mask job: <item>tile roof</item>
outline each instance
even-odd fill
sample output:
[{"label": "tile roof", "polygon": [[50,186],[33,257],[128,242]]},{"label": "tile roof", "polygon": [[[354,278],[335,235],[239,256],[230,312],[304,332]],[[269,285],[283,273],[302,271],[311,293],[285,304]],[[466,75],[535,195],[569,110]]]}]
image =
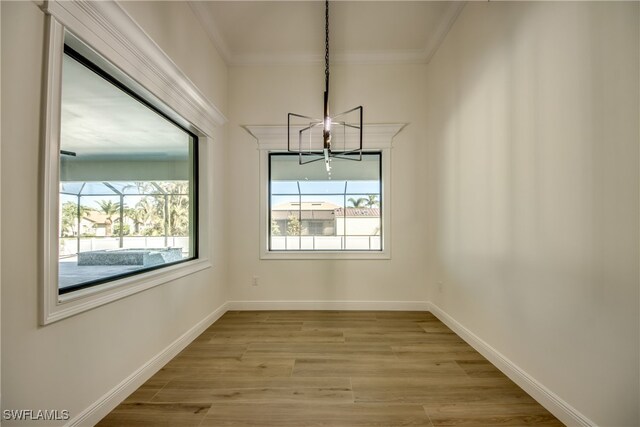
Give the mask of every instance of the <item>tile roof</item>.
[{"label": "tile roof", "polygon": [[[346,210],[346,217],[380,217],[380,208],[359,208],[347,207]],[[336,216],[345,216],[344,209],[340,207],[334,210]]]}]

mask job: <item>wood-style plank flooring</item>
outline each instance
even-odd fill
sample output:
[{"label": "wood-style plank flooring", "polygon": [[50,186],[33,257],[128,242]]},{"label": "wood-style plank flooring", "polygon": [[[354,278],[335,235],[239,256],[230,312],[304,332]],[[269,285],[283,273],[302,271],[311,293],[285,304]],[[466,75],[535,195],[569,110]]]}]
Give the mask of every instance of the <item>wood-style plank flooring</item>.
[{"label": "wood-style plank flooring", "polygon": [[100,422],[99,426],[402,426],[498,425],[503,426],[562,426],[558,420],[430,313],[419,312],[299,311],[262,311],[258,312],[228,312]]}]

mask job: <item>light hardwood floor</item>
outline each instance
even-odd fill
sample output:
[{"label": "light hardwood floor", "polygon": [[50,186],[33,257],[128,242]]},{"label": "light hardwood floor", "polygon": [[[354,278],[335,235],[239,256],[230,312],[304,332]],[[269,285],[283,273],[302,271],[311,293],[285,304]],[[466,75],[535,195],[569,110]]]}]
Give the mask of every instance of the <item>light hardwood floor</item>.
[{"label": "light hardwood floor", "polygon": [[522,426],[527,425],[562,426],[558,420],[431,314],[422,312],[298,311],[228,312],[100,422],[99,426],[423,426],[478,425]]}]

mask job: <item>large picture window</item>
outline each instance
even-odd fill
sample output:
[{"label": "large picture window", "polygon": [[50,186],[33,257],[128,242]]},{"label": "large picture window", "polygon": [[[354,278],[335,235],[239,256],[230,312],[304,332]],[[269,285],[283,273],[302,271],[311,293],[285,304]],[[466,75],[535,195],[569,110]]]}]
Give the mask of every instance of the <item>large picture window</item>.
[{"label": "large picture window", "polygon": [[62,66],[60,148],[58,284],[59,295],[121,278],[197,258],[197,186],[198,142],[196,136],[172,120],[117,78],[65,44]]},{"label": "large picture window", "polygon": [[365,153],[361,161],[333,158],[330,175],[322,161],[300,165],[296,154],[269,153],[269,228],[268,249],[272,252],[301,251],[383,251],[382,190],[382,153]]}]

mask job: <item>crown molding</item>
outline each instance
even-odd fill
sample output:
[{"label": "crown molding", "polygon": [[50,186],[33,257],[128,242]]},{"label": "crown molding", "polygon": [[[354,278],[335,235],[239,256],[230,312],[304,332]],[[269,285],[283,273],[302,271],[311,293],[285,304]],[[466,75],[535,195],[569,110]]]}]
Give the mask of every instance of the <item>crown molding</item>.
[{"label": "crown molding", "polygon": [[[336,54],[331,56],[332,62],[337,63],[362,64],[407,64],[428,63],[440,46],[465,5],[467,1],[451,1],[439,24],[431,33],[426,46],[422,49],[408,50],[394,50],[361,52],[355,51]],[[306,64],[323,63],[324,55],[320,53],[298,52],[282,54],[255,53],[247,54],[234,54],[220,32],[215,19],[203,2],[195,1],[188,1],[188,3],[210,39],[222,57],[229,66],[281,65],[292,64]]]},{"label": "crown molding", "polygon": [[233,61],[232,55],[228,45],[221,34],[218,30],[218,27],[212,15],[204,4],[204,2],[198,1],[189,1],[187,2],[210,39],[226,63],[230,65]]},{"label": "crown molding", "polygon": [[441,45],[466,4],[466,1],[454,1],[450,3],[448,8],[445,13],[443,18],[430,36],[426,47],[423,52],[424,62],[429,63],[431,59],[435,54]]}]

